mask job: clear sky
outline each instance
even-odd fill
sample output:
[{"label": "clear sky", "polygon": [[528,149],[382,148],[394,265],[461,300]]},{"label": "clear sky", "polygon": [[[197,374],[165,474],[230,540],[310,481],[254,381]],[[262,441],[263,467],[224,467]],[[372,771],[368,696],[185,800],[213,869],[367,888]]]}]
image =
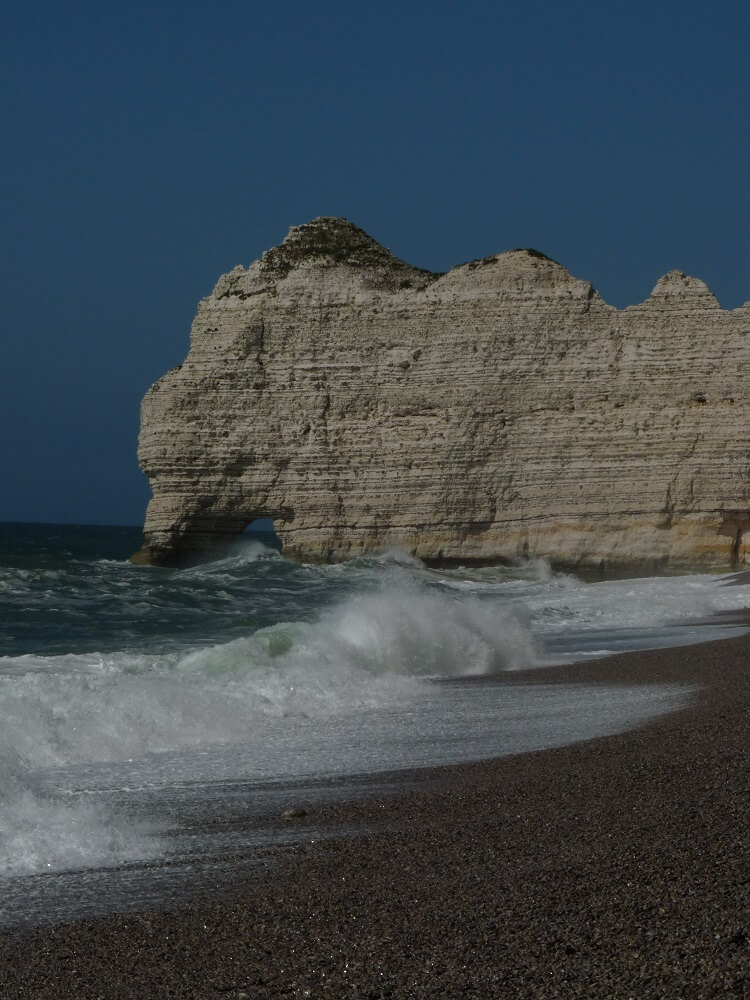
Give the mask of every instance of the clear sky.
[{"label": "clear sky", "polygon": [[156,378],[184,359],[195,306],[222,273],[282,241],[289,227],[322,215],[345,215],[408,262],[435,270],[518,246],[535,246],[594,284],[607,301],[621,307],[646,298],[659,276],[675,266],[705,280],[728,309],[750,300],[750,4],[743,2],[500,2],[252,2],[39,2],[4,4],[0,19],[2,103],[2,428],[0,519],[140,524],[150,492],[135,459],[141,395]]}]

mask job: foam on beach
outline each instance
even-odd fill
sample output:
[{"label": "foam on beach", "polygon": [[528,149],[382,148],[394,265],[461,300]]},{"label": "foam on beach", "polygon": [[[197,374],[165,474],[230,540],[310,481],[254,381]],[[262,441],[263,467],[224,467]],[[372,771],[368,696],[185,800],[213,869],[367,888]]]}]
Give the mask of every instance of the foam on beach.
[{"label": "foam on beach", "polygon": [[538,561],[512,567],[435,571],[397,552],[334,566],[300,566],[255,543],[244,543],[224,560],[182,571],[140,569],[96,551],[96,558],[83,558],[63,532],[64,549],[52,551],[48,541],[2,568],[8,614],[0,622],[6,656],[0,659],[0,870],[7,876],[103,866],[180,854],[186,841],[178,829],[208,810],[220,816],[230,787],[252,787],[251,808],[264,809],[260,788],[301,782],[349,781],[352,777],[523,752],[617,732],[683,704],[690,691],[647,685],[613,689],[523,684],[479,686],[470,679],[509,677],[528,667],[604,654],[634,645],[665,645],[709,636],[696,622],[718,611],[746,608],[750,589],[711,576],[585,584]]}]

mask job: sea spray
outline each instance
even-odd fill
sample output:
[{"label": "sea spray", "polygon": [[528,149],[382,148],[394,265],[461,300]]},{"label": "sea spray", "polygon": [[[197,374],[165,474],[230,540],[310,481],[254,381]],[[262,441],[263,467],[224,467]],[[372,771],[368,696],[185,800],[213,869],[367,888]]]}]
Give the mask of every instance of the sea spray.
[{"label": "sea spray", "polygon": [[[462,684],[461,676],[496,673],[591,652],[691,639],[686,622],[718,610],[748,606],[748,587],[725,587],[715,576],[593,585],[552,572],[546,563],[437,571],[397,552],[332,566],[300,565],[245,540],[223,560],[182,571],[134,567],[106,549],[106,529],[50,532],[28,525],[20,552],[10,525],[0,536],[0,640],[0,820],[0,874],[55,871],[170,856],[190,841],[192,850],[207,850],[206,818],[225,816],[233,797],[243,814],[273,810],[289,783],[315,782],[316,794],[331,781],[390,768],[411,768],[543,747],[620,729],[677,703],[675,692],[593,690]],[[120,550],[134,551],[137,541],[118,536]],[[449,685],[431,683],[446,676],[459,680]]]},{"label": "sea spray", "polygon": [[4,720],[0,745],[11,748],[30,766],[53,766],[71,762],[130,758],[138,753],[208,743],[232,742],[280,717],[323,717],[356,708],[382,706],[417,696],[416,678],[483,673],[529,665],[536,653],[530,631],[513,608],[499,609],[481,601],[404,584],[356,596],[323,613],[317,622],[284,622],[227,642],[195,649],[186,654],[92,653],[76,656],[3,658],[0,680],[0,712]]},{"label": "sea spray", "polygon": [[[417,677],[483,672],[521,665],[534,653],[529,630],[512,610],[494,610],[475,599],[459,599],[403,579],[373,592],[352,596],[320,615],[318,622],[281,622],[234,640],[170,654],[147,654],[128,651],[3,658],[0,679],[0,716],[4,720],[0,740],[4,764],[0,822],[0,868],[6,871],[56,870],[66,866],[116,864],[154,851],[152,836],[103,802],[81,798],[80,784],[94,781],[92,773],[77,774],[74,766],[114,761],[129,764],[147,754],[164,754],[183,748],[258,741],[282,721],[328,720],[345,714],[394,707],[419,698]],[[54,793],[55,781],[64,790],[67,796]]]},{"label": "sea spray", "polygon": [[16,755],[6,750],[0,753],[0,877],[120,864],[161,853],[163,825],[153,818],[139,818],[119,813],[104,801],[71,794],[51,794],[39,787],[34,774],[25,767]]}]

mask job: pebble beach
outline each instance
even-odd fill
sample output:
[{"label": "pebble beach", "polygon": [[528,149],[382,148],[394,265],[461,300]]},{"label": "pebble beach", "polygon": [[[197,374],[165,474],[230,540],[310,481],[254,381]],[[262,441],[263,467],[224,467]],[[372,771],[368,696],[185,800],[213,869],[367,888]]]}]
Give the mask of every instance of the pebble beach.
[{"label": "pebble beach", "polygon": [[[171,907],[59,925],[0,931],[0,997],[17,998],[262,998],[266,997],[457,998],[744,998],[750,996],[750,765],[750,636],[686,647],[634,653],[477,683],[675,683],[699,688],[688,707],[630,732],[561,748],[433,771],[392,794],[310,811],[289,821],[299,825],[298,845],[243,872],[230,890]],[[328,835],[305,837],[307,827]]]}]

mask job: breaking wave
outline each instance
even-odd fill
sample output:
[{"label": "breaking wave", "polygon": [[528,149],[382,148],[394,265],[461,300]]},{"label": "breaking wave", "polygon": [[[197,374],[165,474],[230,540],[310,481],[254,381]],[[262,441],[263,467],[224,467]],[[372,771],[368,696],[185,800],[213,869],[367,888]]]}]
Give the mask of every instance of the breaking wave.
[{"label": "breaking wave", "polygon": [[421,678],[489,672],[528,665],[535,653],[528,625],[512,609],[499,609],[474,598],[405,585],[349,598],[311,623],[298,621],[276,624],[232,641],[170,654],[123,652],[4,658],[0,687],[0,716],[4,721],[0,744],[0,871],[17,873],[89,865],[115,864],[154,852],[152,832],[94,799],[48,793],[50,771],[72,765],[132,759],[146,754],[253,739],[282,719],[322,719],[362,709],[396,706],[418,696]]}]

